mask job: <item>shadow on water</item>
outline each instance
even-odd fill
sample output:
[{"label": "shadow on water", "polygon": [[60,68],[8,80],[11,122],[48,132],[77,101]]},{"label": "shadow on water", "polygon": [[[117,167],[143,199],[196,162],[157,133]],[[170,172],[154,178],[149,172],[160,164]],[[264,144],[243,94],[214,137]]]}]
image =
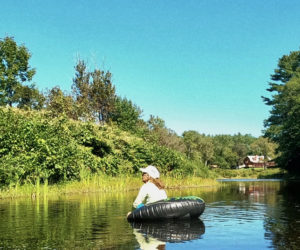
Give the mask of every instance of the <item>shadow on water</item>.
[{"label": "shadow on water", "polygon": [[266,237],[270,238],[273,242],[273,246],[279,249],[299,249],[300,243],[300,197],[299,193],[300,181],[289,181],[279,190],[278,194],[278,198],[277,209],[268,209],[268,213],[265,220],[264,224],[266,231]]},{"label": "shadow on water", "polygon": [[205,226],[201,219],[196,219],[192,220],[178,220],[162,221],[148,222],[150,221],[142,222],[130,222],[133,229],[133,232],[142,250],[143,249],[149,249],[162,248],[167,242],[174,243],[184,242],[189,241],[201,239],[202,236],[205,232]]}]

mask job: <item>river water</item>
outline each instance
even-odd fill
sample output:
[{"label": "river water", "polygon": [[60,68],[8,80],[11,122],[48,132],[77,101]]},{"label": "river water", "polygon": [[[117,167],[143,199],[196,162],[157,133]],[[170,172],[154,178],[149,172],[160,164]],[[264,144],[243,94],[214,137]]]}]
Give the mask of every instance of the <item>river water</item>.
[{"label": "river water", "polygon": [[0,200],[0,249],[268,249],[300,249],[300,182],[285,182],[276,180],[266,181],[241,181],[223,182],[219,188],[207,188],[176,190],[168,190],[168,196],[176,196],[195,195],[204,199],[206,203],[206,209],[198,220],[169,221],[165,222],[127,223],[126,216],[138,191],[121,194],[98,194],[74,196],[55,198]]}]

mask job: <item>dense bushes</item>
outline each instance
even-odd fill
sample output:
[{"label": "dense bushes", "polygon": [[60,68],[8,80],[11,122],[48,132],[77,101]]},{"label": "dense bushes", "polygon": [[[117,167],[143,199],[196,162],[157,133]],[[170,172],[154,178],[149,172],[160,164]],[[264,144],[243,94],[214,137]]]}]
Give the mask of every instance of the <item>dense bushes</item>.
[{"label": "dense bushes", "polygon": [[146,143],[143,139],[139,138],[112,125],[97,125],[93,123],[74,121],[62,116],[54,119],[48,112],[25,111],[13,108],[0,108],[0,185],[9,185],[19,183],[33,183],[37,181],[54,183],[62,181],[84,178],[93,173],[101,172],[109,175],[128,174],[135,174],[140,167],[152,164],[158,166],[162,173],[171,173],[183,175],[196,173],[199,166],[191,162],[182,154],[166,147],[151,143]]},{"label": "dense bushes", "polygon": [[49,119],[45,113],[26,112],[15,109],[0,109],[1,114],[0,119],[0,183],[5,185],[13,183],[34,182],[39,179],[54,182],[62,180],[74,179],[79,178],[80,168],[84,167],[96,160],[90,152],[85,148],[80,146],[73,137],[68,125],[68,120],[62,117],[57,119]]}]

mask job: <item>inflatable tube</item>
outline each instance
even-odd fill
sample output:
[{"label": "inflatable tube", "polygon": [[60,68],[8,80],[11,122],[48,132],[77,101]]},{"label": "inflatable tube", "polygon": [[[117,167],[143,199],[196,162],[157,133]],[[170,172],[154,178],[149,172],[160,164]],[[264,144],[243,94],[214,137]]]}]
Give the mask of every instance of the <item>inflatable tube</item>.
[{"label": "inflatable tube", "polygon": [[152,237],[160,241],[167,242],[172,242],[170,243],[189,241],[199,239],[205,232],[205,226],[203,222],[199,219],[193,220],[179,220],[157,221],[135,221],[131,222],[132,228],[136,230],[140,233],[146,238]]},{"label": "inflatable tube", "polygon": [[201,198],[193,196],[187,196],[185,197],[171,198],[146,205],[140,208],[133,211],[127,218],[129,221],[154,220],[170,219],[191,218],[198,218],[203,212],[205,208],[205,202]]}]

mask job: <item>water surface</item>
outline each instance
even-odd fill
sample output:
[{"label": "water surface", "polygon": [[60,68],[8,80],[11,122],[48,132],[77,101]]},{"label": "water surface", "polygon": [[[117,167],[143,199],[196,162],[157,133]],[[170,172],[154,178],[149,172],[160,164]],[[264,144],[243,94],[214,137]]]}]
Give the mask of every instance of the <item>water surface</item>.
[{"label": "water surface", "polygon": [[176,196],[195,195],[204,199],[206,203],[206,209],[198,220],[171,221],[154,223],[128,223],[126,217],[137,192],[130,192],[122,194],[99,194],[54,198],[0,200],[0,249],[156,249],[219,249],[299,249],[300,243],[300,205],[299,182],[267,181],[244,181],[240,180],[232,182],[226,181],[218,188],[206,188],[177,190],[168,190],[168,196]]}]

